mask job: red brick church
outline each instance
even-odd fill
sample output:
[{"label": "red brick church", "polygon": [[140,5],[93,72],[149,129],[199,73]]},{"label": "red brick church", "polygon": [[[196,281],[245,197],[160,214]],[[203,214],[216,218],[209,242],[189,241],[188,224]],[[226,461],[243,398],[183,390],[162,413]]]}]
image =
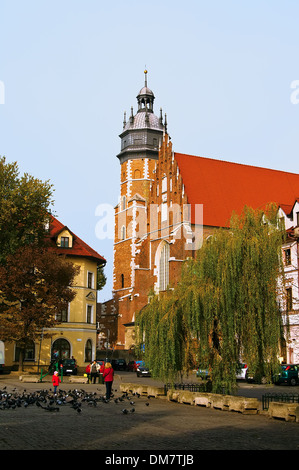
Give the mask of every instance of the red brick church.
[{"label": "red brick church", "polygon": [[98,318],[100,325],[106,330],[110,345],[117,349],[129,350],[134,344],[134,321],[139,312],[148,302],[148,297],[152,291],[157,293],[175,285],[180,276],[183,261],[188,257],[194,256],[203,239],[212,234],[215,228],[228,226],[233,211],[240,213],[245,205],[256,208],[263,207],[268,203],[275,202],[280,206],[284,216],[290,220],[294,216],[290,212],[299,196],[299,175],[290,173],[196,156],[181,154],[173,151],[171,139],[167,130],[166,116],[154,114],[154,93],[147,87],[147,74],[145,70],[145,84],[137,96],[137,111],[134,115],[133,108],[128,119],[124,116],[123,129],[120,135],[121,149],[117,157],[120,163],[120,195],[119,202],[115,209],[115,228],[112,300],[99,305]]}]

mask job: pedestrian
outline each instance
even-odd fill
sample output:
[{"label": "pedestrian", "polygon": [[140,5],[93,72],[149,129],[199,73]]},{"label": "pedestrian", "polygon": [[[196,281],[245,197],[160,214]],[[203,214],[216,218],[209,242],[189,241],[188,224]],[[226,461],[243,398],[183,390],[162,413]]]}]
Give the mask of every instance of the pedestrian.
[{"label": "pedestrian", "polygon": [[57,391],[57,387],[59,386],[59,384],[61,381],[58,375],[58,371],[54,371],[54,373],[52,377],[52,381],[54,388],[54,393],[55,395]]},{"label": "pedestrian", "polygon": [[86,372],[88,380],[88,384],[89,383],[91,382],[91,378],[90,374],[91,362],[86,368]]},{"label": "pedestrian", "polygon": [[90,370],[91,382],[92,384],[92,380],[94,384],[96,383],[96,379],[98,375],[98,366],[96,362],[96,360],[94,360],[91,365]]},{"label": "pedestrian", "polygon": [[114,372],[114,371],[110,363],[106,362],[108,363],[105,363],[105,368],[103,374],[104,381],[106,386],[106,399],[109,400],[112,395],[111,392],[113,382]]}]

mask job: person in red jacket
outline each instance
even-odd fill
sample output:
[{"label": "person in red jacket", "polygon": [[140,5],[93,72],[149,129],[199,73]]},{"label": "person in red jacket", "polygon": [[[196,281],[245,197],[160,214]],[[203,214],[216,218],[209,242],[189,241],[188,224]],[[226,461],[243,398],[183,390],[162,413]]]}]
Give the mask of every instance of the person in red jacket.
[{"label": "person in red jacket", "polygon": [[88,380],[88,383],[91,383],[91,372],[90,374],[91,362],[86,368],[86,372]]},{"label": "person in red jacket", "polygon": [[54,371],[54,373],[52,377],[52,381],[54,388],[54,394],[56,394],[57,388],[59,385],[59,384],[61,381],[58,375],[58,371]]},{"label": "person in red jacket", "polygon": [[105,368],[103,372],[103,376],[106,387],[106,399],[110,399],[112,386],[113,381],[114,371],[110,363],[106,362],[108,363],[105,363]]}]

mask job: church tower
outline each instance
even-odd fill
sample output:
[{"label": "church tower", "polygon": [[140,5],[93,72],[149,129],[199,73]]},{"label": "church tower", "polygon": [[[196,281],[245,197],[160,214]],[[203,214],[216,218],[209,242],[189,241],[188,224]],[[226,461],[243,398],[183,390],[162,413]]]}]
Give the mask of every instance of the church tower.
[{"label": "church tower", "polygon": [[115,209],[114,259],[113,268],[113,296],[118,302],[118,347],[128,349],[130,345],[130,334],[133,334],[135,315],[144,305],[144,299],[140,299],[138,283],[142,282],[143,270],[147,269],[136,264],[136,256],[138,252],[137,243],[147,232],[147,212],[152,183],[159,154],[159,150],[166,130],[166,115],[163,123],[162,110],[159,117],[154,114],[154,93],[147,87],[147,70],[145,70],[145,81],[144,86],[137,95],[137,111],[135,115],[132,106],[129,118],[124,113],[123,129],[120,135],[121,143],[121,150],[117,157],[120,162],[120,195],[119,202]]}]

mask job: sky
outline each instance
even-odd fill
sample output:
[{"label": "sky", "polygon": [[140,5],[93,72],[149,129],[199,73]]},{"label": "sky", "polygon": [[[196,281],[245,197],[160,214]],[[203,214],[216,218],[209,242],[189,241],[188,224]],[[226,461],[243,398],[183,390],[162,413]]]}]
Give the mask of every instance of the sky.
[{"label": "sky", "polygon": [[124,112],[130,115],[131,105],[137,111],[137,95],[144,84],[144,69],[148,70],[148,86],[155,94],[154,113],[159,116],[160,108],[167,114],[168,129],[175,152],[298,173],[299,113],[299,2],[295,0],[278,1],[274,0],[209,0],[158,0],[115,0],[111,2],[99,0],[25,0],[0,0],[0,154],[9,162],[17,162],[20,174],[27,173],[43,181],[50,181],[54,189],[54,212],[59,220],[107,260],[105,271],[107,282],[99,297],[100,302],[112,298],[113,237],[108,229],[106,234],[98,229],[107,215],[102,208],[114,208],[119,199],[120,184],[120,164],[116,156],[119,152]]}]

